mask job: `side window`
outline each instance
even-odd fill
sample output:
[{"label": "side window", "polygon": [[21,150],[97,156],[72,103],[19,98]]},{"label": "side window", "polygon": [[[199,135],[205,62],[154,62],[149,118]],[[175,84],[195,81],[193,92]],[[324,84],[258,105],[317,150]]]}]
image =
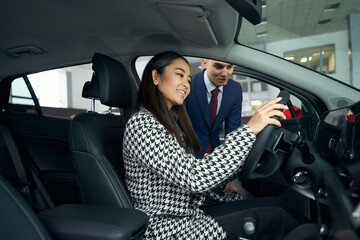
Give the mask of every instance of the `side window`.
[{"label": "side window", "polygon": [[[246,123],[259,107],[263,105],[266,102],[277,97],[280,91],[279,88],[272,85],[266,83],[249,75],[234,71],[232,78],[238,82],[242,85],[243,93],[242,118],[241,120],[242,124]],[[313,135],[313,129],[311,125],[310,119],[307,117],[301,117],[307,115],[307,111],[306,106],[300,99],[295,96],[291,94],[290,97],[290,101],[293,106],[293,108],[285,110],[284,113],[287,119],[292,119],[295,121],[286,121],[282,123],[282,127],[292,132],[297,133],[299,132],[308,139],[312,139]]]},{"label": "side window", "polygon": [[25,82],[25,79],[21,77],[16,79],[12,81],[8,103],[8,110],[16,112],[22,112],[34,114],[38,114],[35,107],[35,103],[31,96],[30,92]]},{"label": "side window", "polygon": [[[276,98],[280,91],[280,89],[257,79],[237,72],[233,72],[232,79],[233,79],[241,84],[243,91],[243,97],[242,116],[245,117],[252,116],[256,110],[266,102],[272,99]],[[290,100],[294,107],[296,115],[296,117],[302,116],[302,112],[301,108],[303,107],[301,101],[295,96],[291,95]],[[291,118],[292,117],[288,109],[284,112],[287,118]]]},{"label": "side window", "polygon": [[[46,71],[28,75],[27,76],[41,108],[43,115],[67,118],[71,118],[79,113],[89,111],[91,107],[91,100],[89,99],[82,98],[82,90],[85,82],[90,81],[93,73],[91,64],[81,65]],[[21,77],[12,81],[9,100],[9,110],[18,112],[38,114],[35,107],[35,103],[25,82],[25,79]],[[96,100],[95,107],[96,112],[107,112],[108,108],[107,106],[101,104],[99,100]]]},{"label": "side window", "polygon": [[33,89],[35,93],[38,98],[40,106],[42,107],[67,108],[68,106],[69,95],[67,89],[69,77],[66,71],[60,70],[52,70],[38,73],[34,74],[28,75],[29,80]]}]

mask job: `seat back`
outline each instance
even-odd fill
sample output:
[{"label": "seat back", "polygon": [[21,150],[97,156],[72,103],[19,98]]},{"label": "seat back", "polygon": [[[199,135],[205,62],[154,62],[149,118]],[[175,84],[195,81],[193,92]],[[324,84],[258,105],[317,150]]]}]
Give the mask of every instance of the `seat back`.
[{"label": "seat back", "polygon": [[34,212],[20,194],[0,175],[0,197],[1,201],[0,208],[0,212],[2,216],[0,218],[0,239],[4,240],[23,239],[51,239],[51,238],[47,231]]},{"label": "seat back", "polygon": [[[128,115],[100,114],[93,112],[78,114],[72,121],[70,129],[70,138],[69,143],[72,156],[82,191],[84,203],[89,204],[108,205],[133,208],[126,188],[124,180],[124,168],[122,158],[122,148],[123,136]],[[128,74],[126,70],[122,64],[114,59],[101,54],[95,54],[92,60],[94,73],[98,84],[92,85],[94,76],[90,84],[92,91],[99,94],[99,98],[101,103],[110,107],[115,107],[125,109],[124,113],[128,113],[133,103],[133,95],[134,89]],[[89,97],[92,93],[86,92],[82,94]],[[93,87],[97,85],[99,91],[94,91]],[[84,90],[89,89],[87,86]]]}]

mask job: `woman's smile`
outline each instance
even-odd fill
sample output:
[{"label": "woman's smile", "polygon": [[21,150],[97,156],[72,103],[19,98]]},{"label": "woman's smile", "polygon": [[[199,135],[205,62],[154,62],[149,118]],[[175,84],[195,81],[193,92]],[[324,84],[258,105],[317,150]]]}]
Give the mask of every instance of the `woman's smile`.
[{"label": "woman's smile", "polygon": [[165,68],[164,73],[160,75],[156,73],[155,76],[157,86],[159,90],[163,96],[166,103],[169,109],[176,105],[182,105],[185,99],[188,95],[190,91],[190,82],[191,82],[189,65],[182,59],[175,59],[172,63]]},{"label": "woman's smile", "polygon": [[181,94],[180,95],[184,97],[185,99],[187,91],[186,90],[182,90],[178,89],[177,92]]}]

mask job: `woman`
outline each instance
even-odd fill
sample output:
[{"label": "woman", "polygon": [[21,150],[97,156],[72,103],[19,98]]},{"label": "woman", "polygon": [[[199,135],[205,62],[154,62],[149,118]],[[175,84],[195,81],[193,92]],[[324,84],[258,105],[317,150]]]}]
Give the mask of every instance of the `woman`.
[{"label": "woman", "polygon": [[[280,111],[274,109],[285,109],[284,105],[276,103],[281,99],[275,99],[267,103],[257,111],[247,124],[227,135],[224,143],[218,147],[210,154],[206,154],[203,159],[196,159],[194,155],[199,151],[199,145],[183,104],[190,91],[190,69],[187,60],[175,52],[163,52],[153,57],[145,68],[139,90],[138,107],[134,114],[128,122],[124,136],[123,154],[126,172],[126,183],[135,208],[144,211],[150,218],[149,226],[145,234],[145,238],[154,239],[225,239],[228,235],[215,219],[204,214],[200,207],[203,203],[206,195],[211,188],[222,185],[237,176],[259,132],[268,124],[280,126],[280,122],[270,117],[277,116],[284,119],[284,114]],[[227,200],[231,199],[227,193],[224,197]]]}]

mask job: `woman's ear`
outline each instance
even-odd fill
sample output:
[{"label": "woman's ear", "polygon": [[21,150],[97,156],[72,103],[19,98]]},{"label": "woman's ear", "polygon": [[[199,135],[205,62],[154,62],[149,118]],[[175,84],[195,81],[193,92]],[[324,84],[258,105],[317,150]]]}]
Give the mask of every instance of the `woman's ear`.
[{"label": "woman's ear", "polygon": [[158,74],[156,70],[153,70],[152,73],[152,77],[154,85],[158,85]]}]

